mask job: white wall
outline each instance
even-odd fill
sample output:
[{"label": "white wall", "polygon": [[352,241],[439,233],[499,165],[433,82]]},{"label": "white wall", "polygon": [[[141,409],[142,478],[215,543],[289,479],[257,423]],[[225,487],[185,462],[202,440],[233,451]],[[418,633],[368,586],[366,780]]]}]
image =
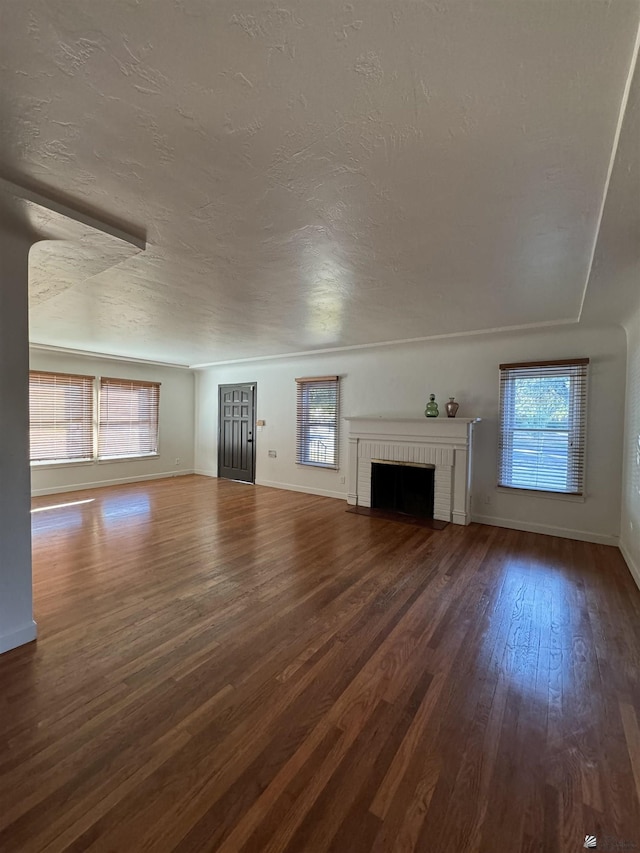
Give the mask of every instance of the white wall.
[{"label": "white wall", "polygon": [[3,220],[2,199],[0,197],[0,654],[36,638],[36,630],[32,608],[31,538],[28,452],[28,257],[30,242],[25,236],[10,230]]},{"label": "white wall", "polygon": [[[447,398],[454,395],[461,404],[458,416],[484,418],[476,429],[473,486],[473,518],[485,522],[616,544],[619,537],[626,352],[624,329],[614,326],[596,329],[566,327],[528,333],[458,338],[416,344],[356,350],[314,356],[221,366],[198,372],[196,380],[196,472],[216,474],[217,384],[257,381],[257,418],[266,420],[266,426],[256,434],[256,475],[257,483],[346,498],[347,441],[346,425],[341,436],[341,468],[338,472],[295,465],[295,377],[338,373],[343,377],[343,415],[390,414],[422,415],[430,392],[435,393],[442,410]],[[503,362],[572,357],[591,357],[588,424],[587,495],[585,502],[501,492],[496,489],[498,394],[498,365]],[[277,451],[276,459],[268,457],[269,449]]]},{"label": "white wall", "polygon": [[640,307],[629,322],[627,328],[627,377],[622,503],[621,536],[621,549],[639,587],[640,585]]},{"label": "white wall", "polygon": [[192,473],[194,465],[194,379],[192,371],[116,360],[101,359],[54,353],[40,350],[32,350],[30,354],[30,369],[55,371],[160,382],[159,441],[159,453],[157,457],[130,461],[71,463],[54,466],[31,466],[32,494],[38,495],[181,474]]}]

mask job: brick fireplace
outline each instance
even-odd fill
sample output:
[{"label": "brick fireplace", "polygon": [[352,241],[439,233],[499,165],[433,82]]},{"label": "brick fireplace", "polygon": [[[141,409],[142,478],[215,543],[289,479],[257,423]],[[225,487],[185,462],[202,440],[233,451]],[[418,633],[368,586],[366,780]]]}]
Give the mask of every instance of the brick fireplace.
[{"label": "brick fireplace", "polygon": [[470,523],[470,494],[473,427],[481,419],[449,418],[398,418],[382,416],[346,417],[349,427],[348,481],[348,504],[366,507],[371,507],[371,480],[372,462],[378,460],[434,466],[433,518],[462,525]]}]

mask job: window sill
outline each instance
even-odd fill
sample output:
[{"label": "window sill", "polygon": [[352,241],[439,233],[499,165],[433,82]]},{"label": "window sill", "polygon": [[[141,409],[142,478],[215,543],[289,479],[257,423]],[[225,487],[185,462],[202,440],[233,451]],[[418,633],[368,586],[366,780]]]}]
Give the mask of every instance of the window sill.
[{"label": "window sill", "polygon": [[96,464],[107,464],[119,462],[126,462],[150,459],[157,459],[161,454],[155,453],[153,454],[148,454],[106,458],[102,459],[95,458],[90,460],[63,460],[41,461],[34,461],[30,462],[30,467],[37,470],[44,469],[66,468],[72,466],[88,466]]},{"label": "window sill", "polygon": [[53,460],[49,461],[43,460],[45,461],[31,461],[29,466],[33,469],[44,469],[65,468],[71,466],[88,466],[93,464],[94,460]]},{"label": "window sill", "polygon": [[579,503],[584,503],[586,499],[585,495],[577,495],[546,491],[511,487],[496,486],[496,492],[503,494],[512,494],[534,497],[540,499],[545,499],[558,500]]},{"label": "window sill", "polygon": [[308,462],[296,462],[296,465],[303,467],[309,467],[334,471],[338,471],[340,470],[338,466],[328,465],[320,463]]},{"label": "window sill", "polygon": [[159,458],[160,454],[158,453],[152,453],[148,454],[140,454],[124,456],[99,458],[95,460],[99,464],[108,464],[120,462],[125,462]]}]

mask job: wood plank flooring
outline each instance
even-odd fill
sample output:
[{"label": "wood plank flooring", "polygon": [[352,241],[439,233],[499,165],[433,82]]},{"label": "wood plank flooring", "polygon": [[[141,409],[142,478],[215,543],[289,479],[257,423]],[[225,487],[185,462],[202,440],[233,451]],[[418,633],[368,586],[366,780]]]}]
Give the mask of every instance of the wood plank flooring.
[{"label": "wood plank flooring", "polygon": [[50,851],[219,851],[223,853],[410,853],[566,853],[582,849],[586,833],[598,836],[598,849],[640,849],[640,595],[616,549],[474,524],[435,531],[347,513],[341,501],[194,476],[35,499],[33,519],[35,605],[39,642],[0,656],[0,852]]}]

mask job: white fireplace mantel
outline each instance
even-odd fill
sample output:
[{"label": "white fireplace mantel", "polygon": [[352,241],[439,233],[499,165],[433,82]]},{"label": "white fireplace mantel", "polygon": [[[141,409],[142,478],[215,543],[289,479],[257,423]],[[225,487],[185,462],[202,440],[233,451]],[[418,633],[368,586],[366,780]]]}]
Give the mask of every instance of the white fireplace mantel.
[{"label": "white fireplace mantel", "polygon": [[369,507],[371,503],[371,463],[374,459],[435,465],[434,490],[434,519],[465,525],[470,523],[470,490],[473,428],[480,418],[425,418],[373,415],[345,418],[349,426],[348,504]]}]

